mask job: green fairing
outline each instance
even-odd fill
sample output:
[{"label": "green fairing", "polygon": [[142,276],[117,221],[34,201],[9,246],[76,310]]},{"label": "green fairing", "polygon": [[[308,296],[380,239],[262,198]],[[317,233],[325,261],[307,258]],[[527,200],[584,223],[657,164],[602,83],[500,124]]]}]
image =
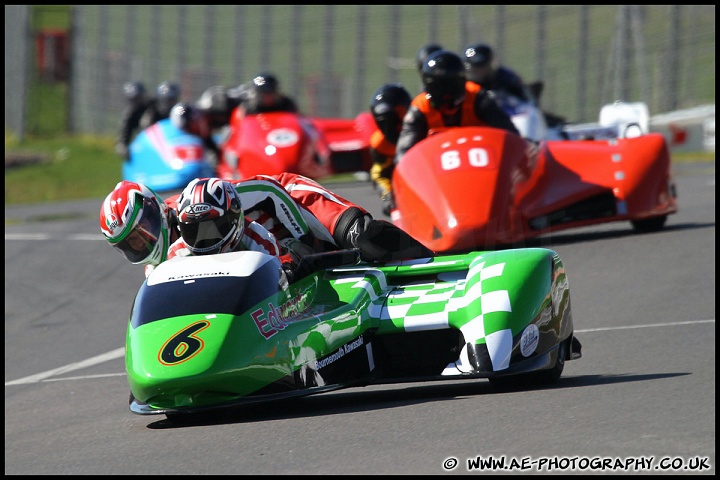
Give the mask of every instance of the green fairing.
[{"label": "green fairing", "polygon": [[[405,335],[413,332],[458,329],[467,344],[483,346],[491,336],[511,336],[516,346],[504,356],[524,360],[516,341],[530,323],[537,324],[540,335],[537,354],[551,349],[572,334],[568,287],[563,265],[556,253],[548,249],[533,248],[484,252],[438,257],[429,260],[382,265],[361,265],[337,268],[315,273],[257,303],[240,314],[203,312],[160,319],[128,328],[126,363],[128,379],[133,397],[155,409],[178,409],[222,404],[258,394],[290,392],[303,387],[297,382],[309,382],[309,386],[325,386],[318,361],[326,357],[325,366],[353,349],[358,356],[384,336]],[[367,371],[357,382],[369,381],[376,372]],[[200,287],[203,280],[185,281],[191,288]],[[486,376],[486,367],[477,367],[476,373]],[[314,373],[316,380],[307,380]]]}]

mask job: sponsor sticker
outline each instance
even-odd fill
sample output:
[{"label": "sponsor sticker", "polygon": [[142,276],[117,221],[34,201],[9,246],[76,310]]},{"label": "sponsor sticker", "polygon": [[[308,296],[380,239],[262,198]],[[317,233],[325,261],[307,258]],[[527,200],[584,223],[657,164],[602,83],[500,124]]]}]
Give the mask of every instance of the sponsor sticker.
[{"label": "sponsor sticker", "polygon": [[315,362],[315,370],[319,371],[324,367],[342,358],[345,354],[349,353],[364,344],[364,339],[362,335],[353,341],[347,343],[342,346],[336,351],[328,356],[322,359]]},{"label": "sponsor sticker", "polygon": [[521,352],[523,356],[528,357],[534,353],[538,345],[539,341],[539,329],[535,324],[531,324],[526,327],[522,334],[520,344]]},{"label": "sponsor sticker", "polygon": [[268,143],[277,147],[288,147],[293,145],[298,142],[299,137],[297,133],[291,129],[283,128],[275,129],[268,133],[267,138]]}]

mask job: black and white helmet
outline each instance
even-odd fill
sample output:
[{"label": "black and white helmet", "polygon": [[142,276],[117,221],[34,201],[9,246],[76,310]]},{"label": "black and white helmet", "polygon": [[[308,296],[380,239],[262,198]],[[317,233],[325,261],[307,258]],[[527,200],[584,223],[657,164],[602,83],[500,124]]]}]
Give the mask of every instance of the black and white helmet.
[{"label": "black and white helmet", "polygon": [[231,183],[218,178],[203,178],[194,180],[187,185],[178,199],[177,208],[179,227],[182,238],[191,252],[196,255],[205,255],[229,252],[234,250],[240,242],[244,229],[244,214],[239,195]]},{"label": "black and white helmet", "polygon": [[131,102],[137,102],[141,101],[145,99],[146,92],[144,84],[141,82],[126,82],[123,86],[123,93],[126,99]]},{"label": "black and white helmet", "polygon": [[202,110],[210,113],[227,114],[229,107],[227,91],[224,86],[213,86],[204,91],[197,101],[196,106]]},{"label": "black and white helmet", "polygon": [[174,105],[171,110],[169,117],[171,122],[176,128],[187,131],[191,128],[194,114],[195,116],[194,108],[189,104],[185,102],[181,102]]},{"label": "black and white helmet", "polygon": [[158,111],[166,117],[169,115],[170,109],[180,100],[180,86],[175,83],[166,81],[158,85],[156,94]]}]

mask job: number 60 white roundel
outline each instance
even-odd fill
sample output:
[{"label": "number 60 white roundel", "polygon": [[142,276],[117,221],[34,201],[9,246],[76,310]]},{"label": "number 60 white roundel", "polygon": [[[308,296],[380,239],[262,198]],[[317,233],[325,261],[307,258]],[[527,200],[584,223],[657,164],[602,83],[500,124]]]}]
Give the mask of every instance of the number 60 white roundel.
[{"label": "number 60 white roundel", "polygon": [[[487,150],[483,148],[473,148],[467,151],[469,165],[473,167],[485,167],[489,165],[489,156]],[[459,168],[461,164],[461,160],[459,152],[456,150],[451,150],[441,153],[441,166],[443,170],[450,170]]]}]

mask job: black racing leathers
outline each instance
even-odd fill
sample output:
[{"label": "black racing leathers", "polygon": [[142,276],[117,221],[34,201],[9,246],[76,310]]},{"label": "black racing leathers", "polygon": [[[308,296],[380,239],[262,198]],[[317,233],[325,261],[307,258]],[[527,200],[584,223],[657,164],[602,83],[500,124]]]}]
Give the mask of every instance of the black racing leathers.
[{"label": "black racing leathers", "polygon": [[425,92],[420,93],[413,101],[404,120],[396,150],[395,163],[399,162],[403,155],[413,146],[425,138],[434,130],[456,126],[487,126],[504,129],[519,135],[518,131],[507,114],[503,111],[496,101],[494,96],[490,91],[478,90],[476,83],[474,87],[466,85],[466,94],[463,102],[454,114],[447,116],[431,106],[429,99]]}]

